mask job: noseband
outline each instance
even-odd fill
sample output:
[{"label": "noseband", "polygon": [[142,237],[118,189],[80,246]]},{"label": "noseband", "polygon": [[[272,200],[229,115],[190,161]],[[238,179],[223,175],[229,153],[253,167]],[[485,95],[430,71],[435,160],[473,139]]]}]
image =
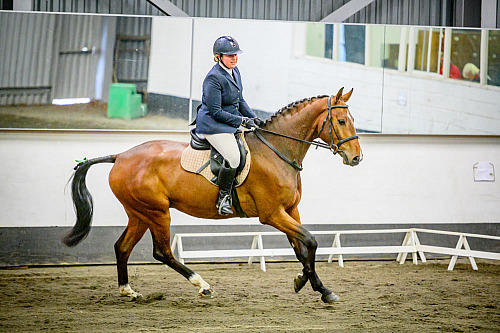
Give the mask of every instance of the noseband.
[{"label": "noseband", "polygon": [[[331,105],[331,100],[333,96],[328,97],[328,112],[326,117],[319,132],[319,135],[328,121],[329,126],[330,130],[330,144],[314,141],[309,141],[297,138],[292,137],[279,133],[261,128],[255,128],[253,131],[258,138],[272,150],[282,159],[297,170],[300,171],[304,168],[295,161],[292,161],[285,156],[281,153],[264,138],[258,131],[262,131],[297,141],[314,145],[318,147],[324,148],[330,150],[333,154],[337,154],[340,150],[339,147],[343,144],[351,140],[358,139],[358,135],[353,135],[341,140],[333,124],[333,119],[331,114],[331,110],[337,108],[348,108],[348,105]],[[334,132],[338,141],[337,144],[334,144],[333,134]]]}]

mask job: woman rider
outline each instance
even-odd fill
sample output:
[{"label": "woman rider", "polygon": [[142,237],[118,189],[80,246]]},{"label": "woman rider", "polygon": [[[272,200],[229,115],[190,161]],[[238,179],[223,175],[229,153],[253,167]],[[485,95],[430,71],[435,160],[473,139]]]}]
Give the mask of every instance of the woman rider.
[{"label": "woman rider", "polygon": [[214,59],[216,63],[204,79],[203,86],[202,104],[197,114],[196,123],[196,133],[200,136],[205,137],[210,143],[223,157],[224,161],[219,174],[219,194],[216,206],[220,215],[233,214],[231,195],[236,169],[239,165],[240,155],[236,139],[234,134],[240,126],[251,129],[258,126],[262,122],[250,108],[243,98],[242,93],[243,88],[240,73],[237,67],[238,54],[242,53],[236,40],[229,36],[221,36],[215,42],[213,48]]}]

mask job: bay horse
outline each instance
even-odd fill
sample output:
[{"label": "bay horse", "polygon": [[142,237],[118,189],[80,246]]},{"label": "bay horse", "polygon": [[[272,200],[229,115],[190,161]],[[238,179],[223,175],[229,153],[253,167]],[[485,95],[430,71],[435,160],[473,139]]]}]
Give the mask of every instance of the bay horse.
[{"label": "bay horse", "polygon": [[[244,182],[236,190],[244,213],[249,217],[258,217],[261,223],[272,226],[285,233],[303,269],[294,280],[294,289],[298,293],[309,280],[314,291],[320,292],[322,301],[329,304],[340,298],[323,285],[315,270],[315,257],[317,243],[313,235],[302,226],[297,206],[301,198],[301,183],[300,172],[303,159],[311,145],[324,147],[341,156],[345,165],[356,166],[362,159],[362,153],[351,115],[346,104],[353,90],[343,95],[343,88],[334,96],[320,96],[301,100],[284,107],[265,121],[261,128],[244,134],[252,155],[249,174]],[[67,246],[75,246],[85,238],[90,231],[93,212],[93,201],[85,182],[87,172],[92,165],[105,162],[114,163],[109,175],[109,183],[112,191],[123,206],[129,219],[127,227],[114,246],[116,256],[119,291],[121,295],[137,298],[141,295],[129,286],[127,262],[132,250],[149,228],[153,243],[153,257],[177,271],[198,288],[201,296],[213,297],[214,290],[199,275],[175,259],[170,244],[170,207],[195,217],[213,219],[236,217],[236,215],[220,216],[215,207],[219,189],[200,175],[185,171],[180,164],[181,155],[188,143],[165,140],[157,140],[144,143],[122,153],[83,161],[78,164],[72,177],[72,197],[77,218],[75,225],[63,241]],[[318,138],[325,142],[312,141]]]}]

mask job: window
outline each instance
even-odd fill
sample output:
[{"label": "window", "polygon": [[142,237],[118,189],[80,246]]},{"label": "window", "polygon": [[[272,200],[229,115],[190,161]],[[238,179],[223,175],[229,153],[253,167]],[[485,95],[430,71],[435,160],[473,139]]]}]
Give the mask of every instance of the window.
[{"label": "window", "polygon": [[[464,79],[479,82],[480,48],[481,50],[481,32],[478,30],[472,30],[454,29],[452,32],[450,64],[450,78]],[[452,76],[452,72],[455,75],[461,75],[458,77]]]},{"label": "window", "polygon": [[[419,28],[417,31],[417,43],[415,49],[415,62],[414,69],[427,72],[438,73],[438,68],[438,64],[442,63],[442,56],[444,33],[443,28]],[[440,65],[440,72],[439,73],[442,74],[442,69]]]},{"label": "window", "polygon": [[364,64],[365,60],[365,25],[339,25],[339,60],[349,62],[355,63]]}]

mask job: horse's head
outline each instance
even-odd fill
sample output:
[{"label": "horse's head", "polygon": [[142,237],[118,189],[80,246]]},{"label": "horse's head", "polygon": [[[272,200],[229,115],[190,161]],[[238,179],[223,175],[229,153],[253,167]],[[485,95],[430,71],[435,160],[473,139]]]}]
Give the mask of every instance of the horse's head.
[{"label": "horse's head", "polygon": [[343,95],[343,88],[341,88],[335,96],[329,96],[324,111],[321,116],[318,125],[318,129],[319,137],[328,144],[329,144],[334,154],[338,152],[343,159],[344,164],[352,166],[358,165],[361,161],[363,157],[361,149],[354,125],[354,120],[350,112],[346,103],[352,95],[353,89],[347,93]]}]

